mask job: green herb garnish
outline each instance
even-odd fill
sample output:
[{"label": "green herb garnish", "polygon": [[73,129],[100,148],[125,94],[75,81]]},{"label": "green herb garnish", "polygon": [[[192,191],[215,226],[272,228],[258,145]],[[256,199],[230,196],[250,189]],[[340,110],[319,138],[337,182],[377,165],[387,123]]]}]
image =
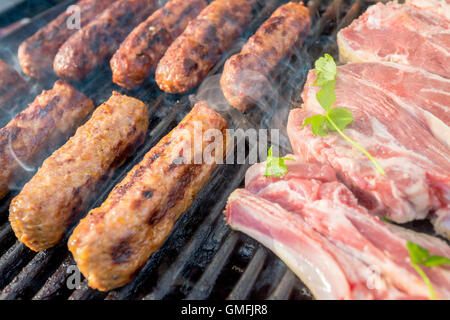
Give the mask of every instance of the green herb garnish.
[{"label": "green herb garnish", "polygon": [[369,152],[346,135],[343,131],[349,124],[353,122],[353,116],[350,110],[346,108],[332,107],[336,99],[335,90],[335,80],[337,73],[337,67],[332,56],[326,53],[323,57],[319,58],[315,63],[315,72],[317,77],[312,86],[320,86],[321,88],[316,95],[317,100],[326,113],[324,114],[319,114],[306,118],[303,123],[302,128],[310,124],[314,135],[324,136],[328,135],[329,131],[336,131],[346,140],[370,159],[373,163],[376,169],[383,175],[386,173]]},{"label": "green herb garnish", "polygon": [[286,174],[287,172],[287,167],[284,161],[288,160],[292,160],[293,161],[295,159],[289,158],[276,157],[272,156],[272,146],[271,146],[268,151],[268,155],[266,161],[266,169],[264,175],[266,177],[271,177],[273,176],[279,178]]},{"label": "green herb garnish", "polygon": [[436,300],[434,289],[431,282],[428,277],[419,265],[422,265],[428,267],[438,266],[443,265],[450,264],[450,259],[448,258],[436,255],[430,255],[429,251],[412,242],[407,242],[406,246],[409,252],[412,266],[422,278],[426,284],[429,290],[430,294],[430,300]]}]

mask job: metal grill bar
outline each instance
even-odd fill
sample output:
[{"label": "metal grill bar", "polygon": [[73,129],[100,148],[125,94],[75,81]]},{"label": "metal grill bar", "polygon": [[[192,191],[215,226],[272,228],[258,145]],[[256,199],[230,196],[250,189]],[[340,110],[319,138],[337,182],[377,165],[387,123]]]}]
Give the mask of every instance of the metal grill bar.
[{"label": "metal grill bar", "polygon": [[21,269],[31,258],[33,253],[23,243],[17,242],[0,258],[0,288],[3,288]]},{"label": "metal grill bar", "polygon": [[228,236],[208,267],[207,268],[200,279],[195,286],[191,291],[187,298],[193,300],[206,299],[210,294],[212,290],[214,284],[219,274],[218,270],[222,270],[228,259],[232,253],[235,246],[238,240],[240,235],[235,232],[231,232]]},{"label": "metal grill bar", "polygon": [[3,249],[4,250],[14,241],[15,237],[13,233],[12,229],[8,221],[0,227],[0,253],[3,253]]},{"label": "metal grill bar", "polygon": [[341,21],[336,29],[334,30],[333,35],[335,37],[338,31],[343,28],[347,27],[360,13],[362,8],[361,1],[359,0],[353,4],[344,17]]},{"label": "metal grill bar", "polygon": [[264,265],[267,255],[266,250],[262,247],[260,245],[248,266],[231,293],[230,294],[227,299],[232,300],[239,300],[246,299],[250,293],[256,280]]},{"label": "metal grill bar", "polygon": [[266,260],[265,265],[259,275],[253,286],[253,291],[249,294],[248,299],[265,299],[275,290],[282,278],[287,269],[286,265],[279,259],[270,251],[266,249],[267,256]]},{"label": "metal grill bar", "polygon": [[101,291],[91,289],[87,284],[87,280],[85,278],[81,284],[81,288],[76,290],[72,293],[68,299],[71,300],[83,300],[100,299],[104,298],[106,295],[106,293],[100,292]]},{"label": "metal grill bar", "polygon": [[293,272],[291,270],[287,269],[277,288],[274,291],[268,298],[272,300],[283,300],[288,299],[294,287],[297,278]]},{"label": "metal grill bar", "polygon": [[48,273],[48,267],[53,259],[58,259],[64,252],[64,248],[61,244],[60,246],[49,252],[41,252],[37,253],[34,257],[8,285],[2,292],[0,295],[0,300],[10,300],[15,299],[25,292],[25,290],[31,286],[34,279],[39,275],[43,274]]},{"label": "metal grill bar", "polygon": [[67,253],[63,261],[55,272],[49,277],[45,283],[32,299],[35,300],[45,300],[52,299],[63,296],[63,289],[66,283],[68,266],[75,264],[71,255]]}]

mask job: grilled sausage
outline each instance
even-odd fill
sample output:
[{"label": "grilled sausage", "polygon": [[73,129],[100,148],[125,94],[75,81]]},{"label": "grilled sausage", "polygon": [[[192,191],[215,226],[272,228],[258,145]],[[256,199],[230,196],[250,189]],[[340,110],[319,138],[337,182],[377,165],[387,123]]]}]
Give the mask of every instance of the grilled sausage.
[{"label": "grilled sausage", "polygon": [[72,36],[62,45],[56,54],[53,67],[55,72],[59,77],[71,80],[82,80],[88,76],[90,72],[110,58],[119,47],[121,43],[132,29],[151,14],[157,7],[157,0],[117,0],[95,19]]},{"label": "grilled sausage", "polygon": [[199,84],[213,67],[220,58],[223,52],[227,50],[237,38],[245,26],[250,22],[252,15],[252,6],[250,2],[245,0],[216,0],[203,10],[195,20],[191,21],[185,31],[174,41],[158,64],[155,74],[155,78],[158,85],[163,91],[174,93],[183,93],[191,90]]},{"label": "grilled sausage", "polygon": [[24,172],[23,163],[33,163],[40,164],[42,157],[52,151],[62,142],[74,133],[76,128],[84,121],[94,108],[93,102],[64,81],[58,80],[51,90],[44,91],[24,110],[0,130],[0,199],[8,193],[11,185],[15,185],[19,183]]},{"label": "grilled sausage", "polygon": [[0,60],[0,109],[6,110],[9,106],[10,102],[16,97],[23,91],[30,87],[27,83],[20,75],[17,71],[4,62],[5,61]]},{"label": "grilled sausage", "polygon": [[174,39],[185,29],[189,21],[196,17],[203,8],[207,5],[205,0],[171,0],[165,6],[154,13],[131,32],[114,55],[110,62],[113,75],[113,82],[128,89],[135,89],[140,86],[153,71],[156,65]]},{"label": "grilled sausage", "polygon": [[44,161],[42,166],[31,180],[24,187],[21,192],[11,203],[9,220],[17,238],[31,249],[37,251],[44,250],[59,242],[70,225],[86,208],[95,193],[95,189],[101,180],[111,174],[114,169],[121,165],[128,155],[134,151],[136,147],[144,141],[146,131],[149,123],[145,104],[136,99],[114,93],[110,99],[97,108],[90,119],[76,131],[75,135],[65,144]]},{"label": "grilled sausage", "polygon": [[237,109],[244,111],[262,97],[264,93],[271,84],[270,75],[282,59],[291,53],[294,47],[301,45],[309,32],[310,28],[310,23],[309,10],[301,4],[291,2],[278,8],[267,21],[265,21],[257,31],[242,48],[241,52],[233,56],[226,61],[220,82],[223,93],[228,102]]},{"label": "grilled sausage", "polygon": [[[53,61],[56,54],[61,45],[72,35],[79,30],[75,28],[69,28],[68,23],[73,12],[69,11],[65,11],[44,27],[40,29],[33,35],[22,43],[19,48],[18,53],[19,62],[24,73],[36,78],[41,78],[48,74],[52,73],[53,69]],[[75,5],[79,8],[80,26],[82,27],[95,18],[99,14],[116,0],[80,0]]]},{"label": "grilled sausage", "polygon": [[[196,195],[209,178],[217,163],[193,164],[194,151],[180,160],[180,156],[187,147],[192,151],[192,142],[196,126],[202,125],[203,134],[207,129],[215,129],[218,146],[220,138],[225,141],[227,123],[219,114],[208,108],[204,102],[196,104],[190,113],[184,118],[182,122],[145,155],[144,159],[130,171],[123,181],[116,186],[102,205],[89,213],[76,228],[70,238],[68,245],[80,270],[88,280],[90,287],[105,291],[121,286],[129,282],[137,271],[162,244],[171,231],[177,218],[191,205]],[[200,137],[203,150],[212,140],[204,134]],[[223,159],[225,148],[217,148],[213,156]]]}]

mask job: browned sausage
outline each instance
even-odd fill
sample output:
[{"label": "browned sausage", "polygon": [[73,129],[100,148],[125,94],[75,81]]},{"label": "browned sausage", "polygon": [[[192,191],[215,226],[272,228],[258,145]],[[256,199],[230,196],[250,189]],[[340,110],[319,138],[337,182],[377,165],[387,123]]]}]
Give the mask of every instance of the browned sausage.
[{"label": "browned sausage", "polygon": [[291,53],[295,47],[301,45],[309,32],[310,28],[310,23],[309,10],[301,4],[291,2],[278,8],[267,21],[265,21],[257,31],[248,41],[239,53],[231,57],[225,64],[220,83],[225,97],[232,106],[242,111],[256,102],[264,95],[265,90],[271,85],[270,75],[282,59]]},{"label": "browned sausage", "polygon": [[[184,118],[182,122],[147,153],[143,160],[130,171],[123,181],[116,186],[102,205],[89,213],[75,229],[69,240],[69,247],[80,270],[88,280],[90,287],[105,291],[121,286],[130,281],[135,273],[162,244],[171,231],[176,220],[192,203],[196,195],[208,180],[217,163],[216,161],[199,164],[193,164],[194,155],[192,151],[195,126],[201,124],[203,133],[211,128],[216,130],[216,138],[212,141],[206,134],[200,135],[202,150],[213,141],[217,141],[221,138],[225,142],[227,123],[219,114],[208,108],[204,102],[196,104],[190,113]],[[218,148],[210,154],[222,160],[226,148]],[[191,154],[180,160],[183,148],[191,148]]]},{"label": "browned sausage", "polygon": [[7,64],[4,61],[0,60],[0,109],[6,110],[9,106],[10,102],[13,100],[25,90],[29,88],[29,86],[26,81],[22,78],[18,72]]},{"label": "browned sausage", "polygon": [[[48,74],[52,73],[53,69],[53,61],[56,54],[61,45],[72,35],[79,30],[72,28],[68,28],[68,22],[73,12],[69,11],[65,11],[44,27],[40,29],[32,36],[23,42],[20,46],[18,52],[19,62],[24,73],[36,78],[41,78]],[[116,0],[80,0],[75,5],[79,7],[80,26],[82,27],[95,18],[99,14]]]},{"label": "browned sausage", "polygon": [[64,81],[58,80],[51,90],[44,91],[24,110],[0,130],[0,199],[9,192],[10,187],[19,183],[24,172],[23,165],[32,163],[36,165],[40,164],[42,156],[52,151],[62,142],[74,133],[77,127],[84,121],[94,108],[93,102]]},{"label": "browned sausage", "polygon": [[242,0],[216,0],[203,10],[195,20],[191,21],[185,31],[174,41],[158,64],[155,75],[156,82],[160,88],[164,91],[172,93],[183,93],[191,90],[200,84],[200,83],[220,58],[223,53],[230,47],[250,21],[252,17],[252,6],[250,1]]},{"label": "browned sausage", "polygon": [[157,0],[118,0],[110,6],[91,22],[68,39],[60,48],[56,54],[53,67],[56,74],[62,78],[72,80],[82,80],[88,76],[90,72],[107,61],[119,47],[121,43],[132,29],[151,14],[157,7]]},{"label": "browned sausage", "polygon": [[113,81],[119,85],[129,89],[135,89],[140,86],[154,70],[159,60],[173,41],[186,27],[189,21],[196,17],[199,13],[207,4],[205,0],[170,0],[165,6],[154,13],[131,32],[114,55],[110,62],[113,75]]},{"label": "browned sausage", "polygon": [[59,242],[70,225],[85,209],[94,195],[99,182],[108,175],[124,161],[144,140],[149,121],[145,104],[136,99],[114,93],[110,99],[97,108],[90,119],[82,126],[78,130],[70,140],[43,162],[42,166],[31,180],[24,187],[18,196],[14,198],[11,204],[9,220],[17,238],[31,249],[37,251],[44,250]]}]

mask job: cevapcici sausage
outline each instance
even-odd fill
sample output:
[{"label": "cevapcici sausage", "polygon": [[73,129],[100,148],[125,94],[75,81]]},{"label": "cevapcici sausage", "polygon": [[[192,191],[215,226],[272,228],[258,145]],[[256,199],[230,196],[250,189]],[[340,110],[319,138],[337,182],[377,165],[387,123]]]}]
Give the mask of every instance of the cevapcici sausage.
[{"label": "cevapcici sausage", "polygon": [[225,97],[232,106],[242,111],[260,99],[271,84],[270,76],[272,72],[282,59],[291,53],[294,48],[303,42],[310,30],[310,23],[309,10],[301,4],[291,2],[278,8],[272,15],[257,31],[242,48],[241,52],[231,57],[225,64],[221,80],[221,87]]},{"label": "cevapcici sausage", "polygon": [[115,54],[111,60],[111,67],[113,75],[113,82],[129,89],[135,89],[144,82],[154,69],[159,60],[173,41],[186,27],[189,21],[196,17],[199,13],[207,4],[205,0],[171,0],[165,6],[154,13],[131,32]]},{"label": "cevapcici sausage", "polygon": [[43,162],[42,166],[31,180],[24,187],[21,192],[11,203],[9,220],[18,239],[33,250],[38,251],[51,247],[60,241],[70,224],[83,212],[95,193],[95,188],[101,180],[111,174],[114,169],[121,165],[128,155],[134,151],[144,140],[149,121],[145,104],[136,99],[114,93],[110,98],[95,110],[91,118],[77,130],[75,134],[70,140]]},{"label": "cevapcici sausage", "polygon": [[54,64],[54,71],[59,77],[72,80],[81,80],[87,77],[92,70],[101,65],[114,54],[119,47],[121,43],[132,29],[150,15],[153,11],[157,9],[157,0],[117,0],[91,22],[68,39],[61,47],[55,57]]},{"label": "cevapcici sausage", "polygon": [[[61,45],[72,35],[79,30],[69,25],[72,16],[76,12],[68,10],[62,13],[55,19],[44,27],[40,29],[32,36],[23,42],[20,46],[18,52],[19,62],[24,73],[36,78],[41,78],[53,71],[53,61],[56,54]],[[79,14],[80,26],[82,27],[95,18],[99,14],[116,0],[81,0],[75,4]]]},{"label": "cevapcici sausage", "polygon": [[5,61],[0,60],[0,108],[5,110],[9,107],[9,103],[17,97],[23,91],[29,87],[27,83],[20,75],[17,71],[4,62]]},{"label": "cevapcici sausage", "polygon": [[[70,238],[68,245],[80,270],[88,280],[90,287],[105,291],[121,286],[130,281],[135,273],[162,244],[171,231],[176,220],[192,203],[196,195],[209,178],[218,161],[212,161],[201,164],[193,164],[194,151],[180,160],[183,149],[188,148],[192,151],[196,132],[195,126],[202,126],[202,130],[197,132],[215,131],[214,140],[206,134],[199,134],[198,140],[203,150],[212,144],[221,145],[220,140],[225,142],[227,123],[219,114],[208,108],[204,102],[199,102],[177,127],[166,136],[153,148],[147,153],[143,160],[130,171],[123,181],[116,186],[102,205],[89,213],[76,228]],[[223,159],[226,148],[222,146],[210,153],[212,157]]]},{"label": "cevapcici sausage", "polygon": [[64,81],[58,80],[51,90],[44,91],[24,110],[0,130],[0,199],[10,191],[10,186],[18,184],[24,172],[22,165],[31,163],[40,164],[42,157],[52,151],[62,142],[74,133],[77,127],[84,121],[94,108],[93,102]]},{"label": "cevapcici sausage", "polygon": [[237,38],[250,21],[252,17],[252,6],[250,1],[242,0],[216,0],[203,10],[195,20],[191,21],[185,31],[174,41],[158,64],[155,74],[155,78],[158,85],[163,91],[174,93],[183,93],[193,89],[200,83],[220,58],[223,52],[227,50]]}]

